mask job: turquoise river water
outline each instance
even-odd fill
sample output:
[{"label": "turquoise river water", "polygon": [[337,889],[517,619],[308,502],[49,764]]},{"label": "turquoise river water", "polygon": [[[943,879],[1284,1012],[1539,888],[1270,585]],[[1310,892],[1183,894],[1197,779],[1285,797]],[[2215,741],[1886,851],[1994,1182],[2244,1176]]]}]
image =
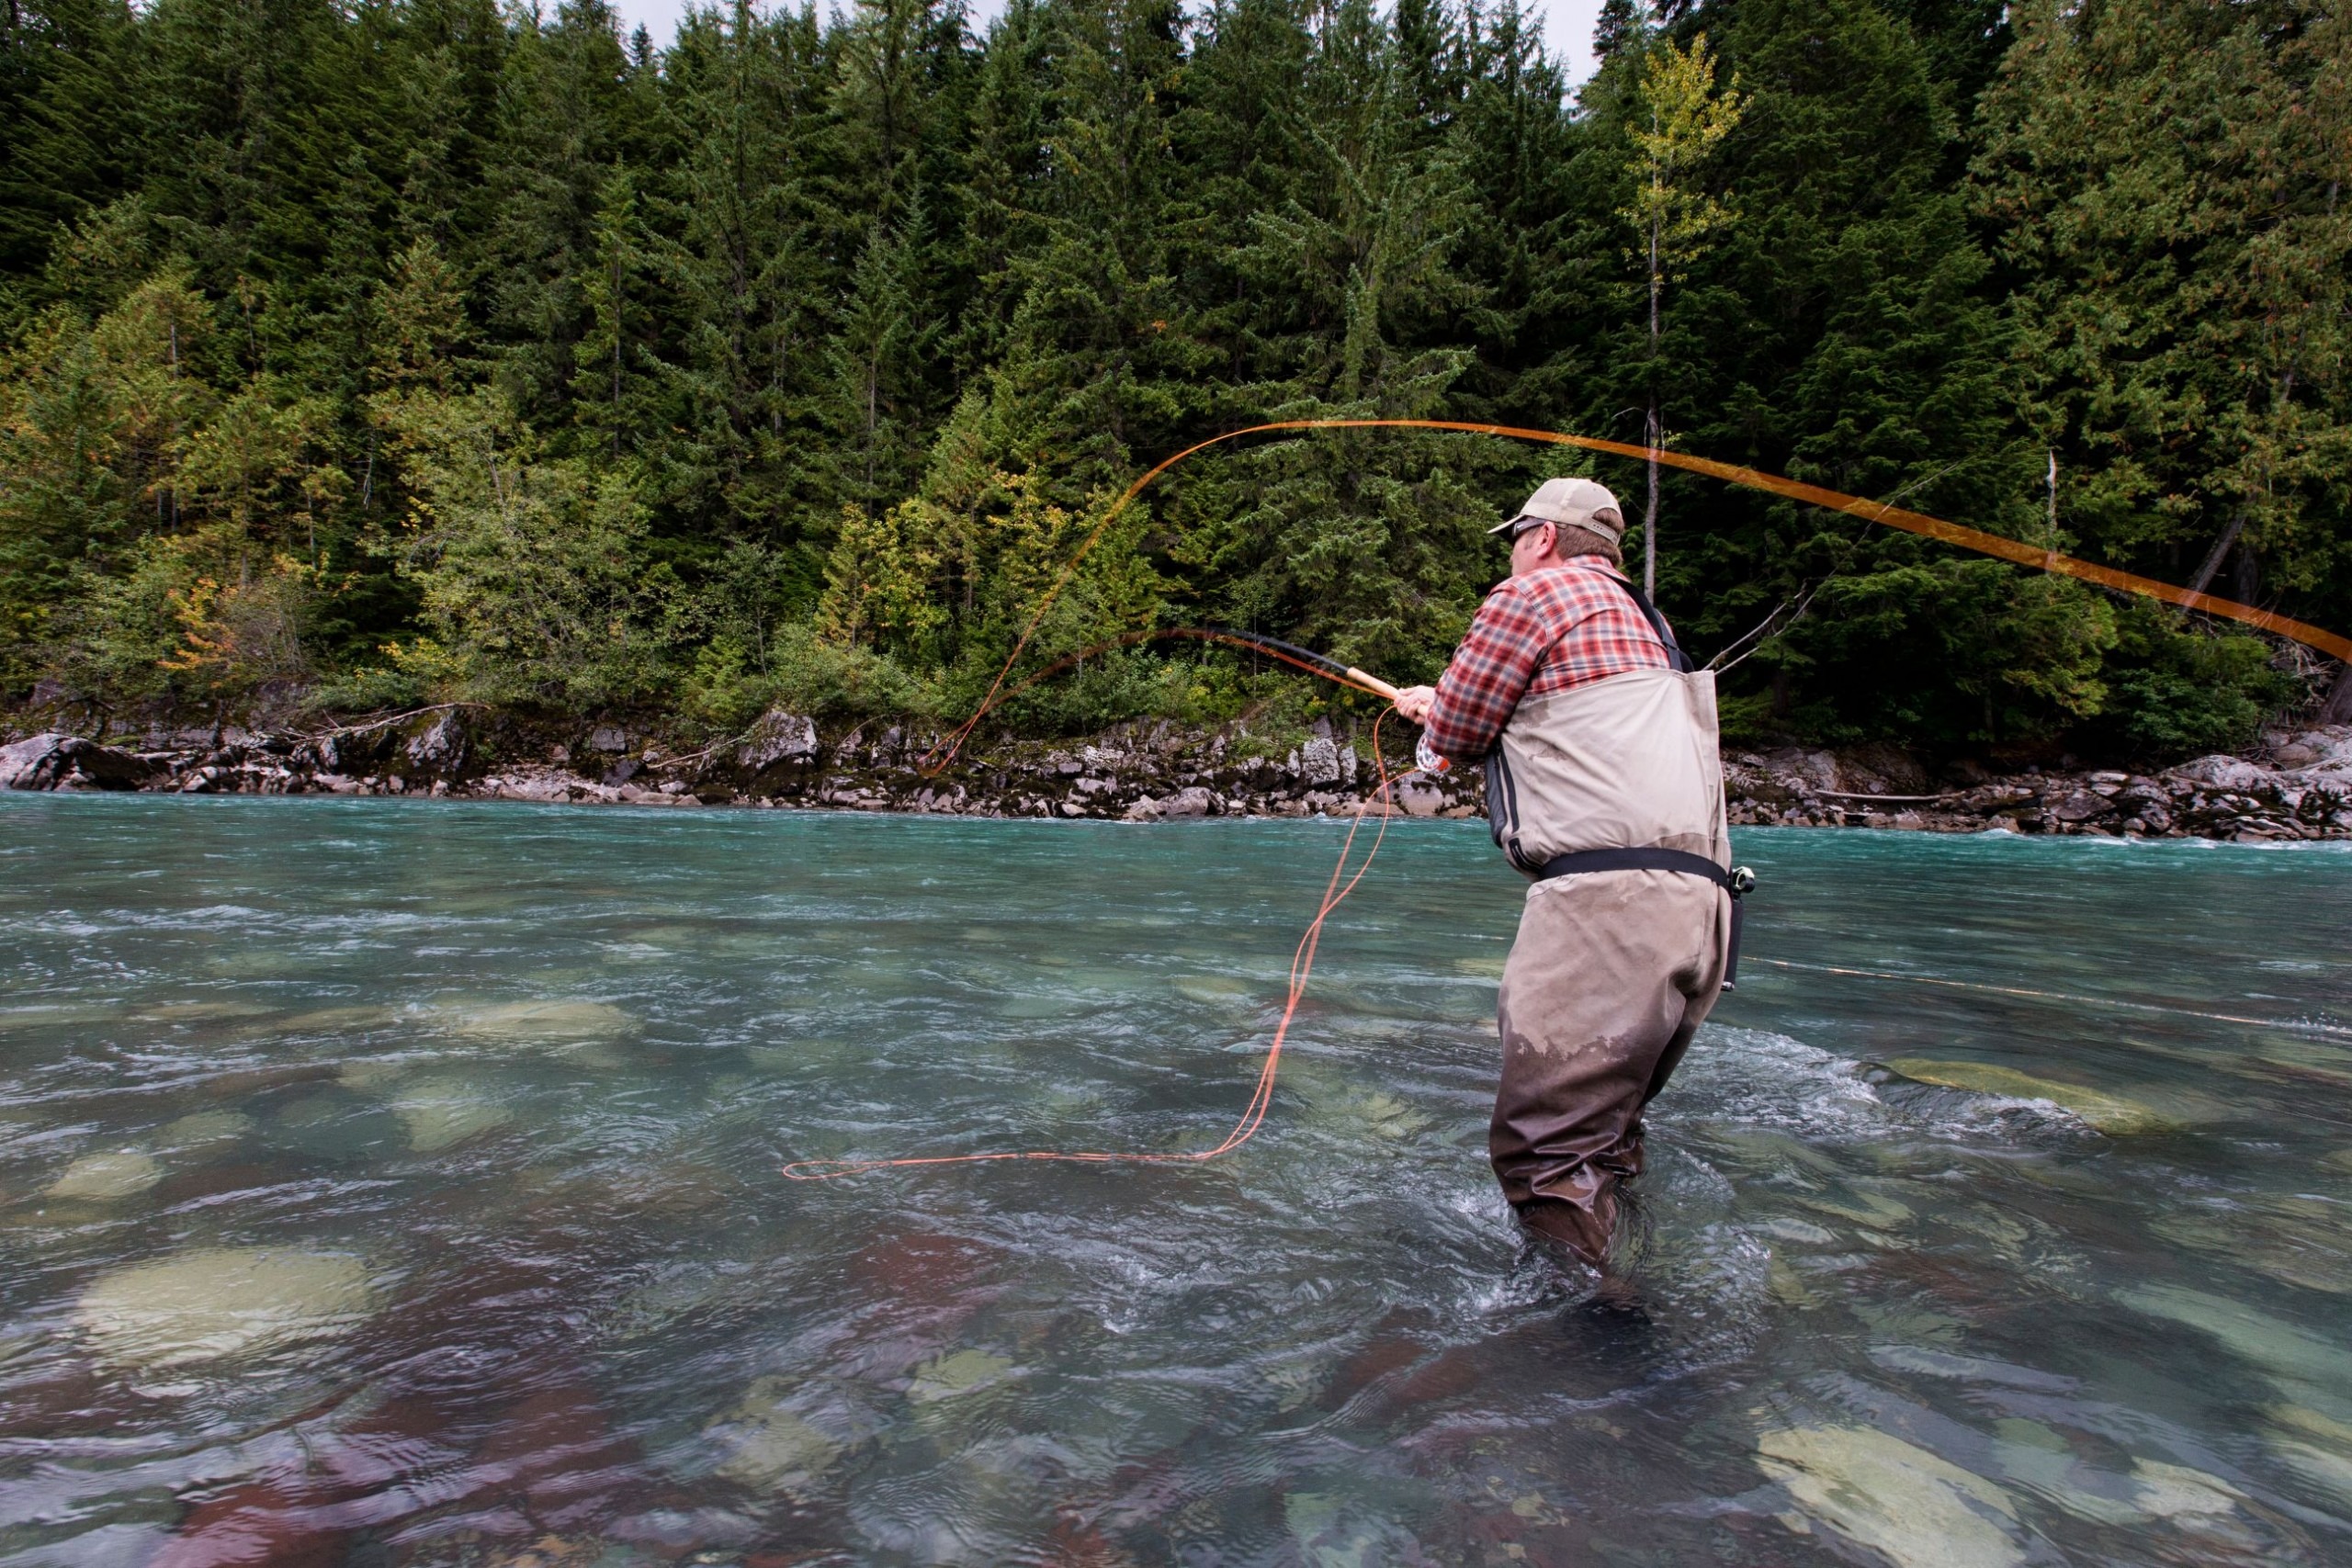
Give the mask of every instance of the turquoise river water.
[{"label": "turquoise river water", "polygon": [[1521,1243],[1484,1166],[1493,994],[1520,896],[1476,823],[1399,823],[1361,894],[1332,919],[1262,1134],[1208,1167],[970,1166],[795,1184],[783,1161],[1064,1145],[1175,1150],[1215,1145],[1238,1114],[1340,828],[1322,821],[1152,827],[393,802],[16,795],[0,814],[0,1565],[1046,1563],[2197,1564],[2352,1562],[2352,856],[2328,850],[1772,830],[1737,835],[1758,872],[1747,964],[1654,1116],[1631,1306],[1600,1309]]}]

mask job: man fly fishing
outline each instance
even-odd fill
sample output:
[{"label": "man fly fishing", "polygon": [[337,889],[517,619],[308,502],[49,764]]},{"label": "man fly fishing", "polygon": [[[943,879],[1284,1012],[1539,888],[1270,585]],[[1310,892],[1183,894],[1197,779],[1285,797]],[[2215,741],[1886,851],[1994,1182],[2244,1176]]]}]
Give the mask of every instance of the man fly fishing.
[{"label": "man fly fishing", "polygon": [[1619,1213],[1618,1188],[1643,1169],[1643,1108],[1661,1090],[1736,965],[1736,897],[1753,879],[1730,868],[1713,673],[1692,670],[1665,620],[1621,570],[1622,513],[1611,491],[1590,479],[1550,479],[1493,533],[1510,536],[1511,576],[1489,593],[1437,685],[1400,691],[1396,709],[1423,727],[1429,749],[1452,762],[1483,761],[1494,838],[1513,866],[1532,879],[1498,998],[1503,1062],[1489,1140],[1490,1160],[1506,1196],[1527,1226],[1604,1270]]}]

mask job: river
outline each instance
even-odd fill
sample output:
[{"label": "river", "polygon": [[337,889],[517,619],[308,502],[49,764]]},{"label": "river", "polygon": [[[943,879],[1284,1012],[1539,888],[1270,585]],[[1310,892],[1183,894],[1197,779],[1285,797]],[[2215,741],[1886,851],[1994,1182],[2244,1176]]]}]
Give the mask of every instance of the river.
[{"label": "river", "polygon": [[957,1166],[792,1183],[784,1161],[1071,1146],[1170,1151],[1215,1145],[1238,1117],[1340,825],[1223,822],[1161,827],[339,800],[15,796],[0,815],[0,1566],[251,1561],[382,1565],[866,1562],[1501,1563],[2317,1563],[2352,1560],[2352,854],[2335,849],[1770,830],[1736,835],[1758,874],[1745,973],[1654,1115],[1630,1307],[1595,1308],[1521,1243],[1483,1163],[1494,991],[1519,897],[1476,823],[1402,822],[1328,931],[1262,1133],[1205,1167]]}]

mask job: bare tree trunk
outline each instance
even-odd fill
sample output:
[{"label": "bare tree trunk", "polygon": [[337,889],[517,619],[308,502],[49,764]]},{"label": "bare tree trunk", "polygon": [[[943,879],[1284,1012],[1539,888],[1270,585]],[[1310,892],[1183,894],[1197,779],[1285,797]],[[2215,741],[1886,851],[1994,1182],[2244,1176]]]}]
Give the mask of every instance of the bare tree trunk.
[{"label": "bare tree trunk", "polygon": [[1657,391],[1657,365],[1660,350],[1660,299],[1663,280],[1659,266],[1659,222],[1654,216],[1650,228],[1649,280],[1650,382],[1645,444],[1652,452],[1646,460],[1647,489],[1644,529],[1644,592],[1654,601],[1657,591],[1657,537],[1659,490],[1659,466],[1656,453],[1661,444],[1662,431]]},{"label": "bare tree trunk", "polygon": [[2047,528],[2045,547],[2052,552],[2056,550],[2058,539],[2058,466],[2054,447],[2048,448],[2047,488]]},{"label": "bare tree trunk", "polygon": [[2236,543],[2247,520],[2247,513],[2242,508],[2213,545],[2188,585],[2190,592],[2201,593],[2207,591],[2232,547]]},{"label": "bare tree trunk", "polygon": [[615,340],[612,365],[610,457],[617,464],[621,455],[620,425],[624,375],[622,311],[622,291],[624,284],[620,258],[616,245],[611,268],[611,283]]},{"label": "bare tree trunk", "polygon": [[[1645,511],[1644,580],[1645,595],[1654,598],[1656,593],[1657,551],[1656,547],[1659,479],[1657,460],[1654,454],[1647,460],[1647,492]],[[1660,444],[1660,421],[1656,399],[1653,395],[1647,413],[1645,427],[1645,444],[1654,453]]]}]

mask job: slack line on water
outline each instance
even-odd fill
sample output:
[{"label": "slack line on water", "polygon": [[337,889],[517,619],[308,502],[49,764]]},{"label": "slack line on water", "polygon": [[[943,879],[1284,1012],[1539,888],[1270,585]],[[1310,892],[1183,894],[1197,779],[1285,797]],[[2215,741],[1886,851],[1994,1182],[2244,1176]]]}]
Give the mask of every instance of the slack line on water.
[{"label": "slack line on water", "polygon": [[[1372,740],[1380,784],[1372,796],[1359,804],[1316,912],[1295,949],[1284,1005],[1257,1075],[1256,1085],[1240,1118],[1222,1142],[1210,1148],[1193,1152],[1037,1150],[862,1159],[808,1159],[786,1164],[782,1174],[795,1180],[829,1179],[876,1169],[1017,1161],[1038,1161],[1096,1164],[1196,1164],[1214,1159],[1243,1145],[1256,1134],[1270,1105],[1283,1043],[1310,976],[1323,927],[1329,914],[1356,888],[1376,856],[1390,818],[1390,780],[1380,750],[1380,732],[1386,712],[1374,719]],[[1374,839],[1351,872],[1350,863],[1358,832],[1376,804],[1379,809]],[[1346,685],[1353,683],[1317,668],[1316,672]]]},{"label": "slack line on water", "polygon": [[[1133,632],[1066,654],[1013,682],[1012,675],[1044,619],[1113,523],[1159,477],[1209,447],[1254,434],[1302,434],[1323,430],[1418,429],[1452,432],[1577,448],[1678,468],[1929,537],[1982,554],[2234,620],[2304,644],[2352,663],[2352,638],[2242,604],[2129,573],[1921,513],[1758,470],[1662,449],[1581,435],[1481,423],[1409,419],[1277,421],[1229,431],[1182,449],[1147,470],[1113,502],[1054,578],[975,711],[922,759],[921,772],[933,777],[952,763],[980,723],[1008,699],[1098,653],[1156,640],[1184,639],[1242,647],[1339,685],[1394,702],[1396,687],[1354,667],[1275,638],[1218,628],[1174,627]],[[1379,745],[1385,711],[1374,722],[1372,739],[1379,787],[1358,807],[1318,906],[1294,952],[1285,1002],[1240,1119],[1222,1142],[1207,1149],[1182,1153],[1038,1150],[872,1158],[807,1159],[787,1163],[782,1173],[796,1181],[828,1179],[879,1169],[1023,1160],[1105,1164],[1197,1164],[1219,1157],[1254,1137],[1269,1108],[1286,1034],[1307,985],[1325,921],[1367,874],[1392,817],[1391,780]],[[1361,863],[1350,867],[1358,832],[1376,805],[1380,825]]]}]

